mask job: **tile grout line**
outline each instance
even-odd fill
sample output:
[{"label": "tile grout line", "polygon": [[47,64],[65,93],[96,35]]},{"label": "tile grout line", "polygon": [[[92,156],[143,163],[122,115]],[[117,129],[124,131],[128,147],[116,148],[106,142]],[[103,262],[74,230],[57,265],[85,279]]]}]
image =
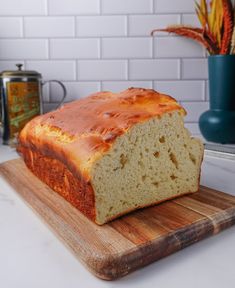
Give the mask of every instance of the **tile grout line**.
[{"label": "tile grout line", "polygon": [[102,0],[99,0],[99,15],[103,15],[103,9]]},{"label": "tile grout line", "polygon": [[[109,35],[103,35],[101,34],[84,36],[76,35],[77,36],[82,40],[87,39],[92,39],[100,37],[102,37],[110,39],[121,39],[126,38],[127,34],[127,30],[126,29],[125,34],[121,35],[115,35],[117,36]],[[160,35],[154,36],[154,38],[159,39],[176,39],[181,37],[179,36],[165,34],[167,35]],[[149,39],[153,36],[148,35],[128,35],[130,39],[140,38],[140,39],[144,38]],[[42,40],[48,37],[46,36],[38,36],[34,37],[30,36],[25,37],[24,39],[29,40]],[[74,39],[74,36],[70,36],[67,35],[63,36],[50,36],[51,39]],[[23,38],[21,37],[18,36],[14,37],[1,37],[2,40],[20,40]],[[199,56],[191,56],[188,58],[199,57],[203,58],[207,57],[204,55],[206,53],[202,53],[204,54]],[[71,19],[74,17],[70,17]],[[25,18],[27,17],[22,16]]]},{"label": "tile grout line", "polygon": [[156,59],[155,56],[156,52],[155,54],[155,38],[156,37],[152,36],[152,58],[153,60]]},{"label": "tile grout line", "polygon": [[154,12],[157,10],[156,9],[156,5],[154,4],[156,4],[154,0],[152,0],[152,13],[154,14],[158,14]]},{"label": "tile grout line", "polygon": [[[36,14],[32,13],[28,14],[2,14],[0,17],[3,18],[22,17],[40,17],[44,18],[49,17],[67,17],[74,16],[75,14],[68,13],[66,14],[55,14],[47,12],[49,13],[47,14]],[[192,11],[193,12],[181,12],[177,11],[179,12],[158,12],[154,13],[150,12],[146,13],[127,13],[125,14],[136,16],[150,16],[154,15],[159,16],[157,15],[164,16],[175,15],[179,15],[179,14],[192,16],[196,14]],[[103,13],[102,10],[100,14],[100,12],[96,13],[85,13],[77,14],[75,15],[79,17],[89,17],[91,16],[98,17],[102,15],[103,16],[119,16],[124,15],[124,11],[123,13]]]},{"label": "tile grout line", "polygon": [[182,25],[183,18],[183,14],[181,13],[179,14],[180,18],[180,24]]},{"label": "tile grout line", "polygon": [[130,59],[127,59],[127,69],[126,67],[127,71],[127,81],[130,81]]},{"label": "tile grout line", "polygon": [[205,79],[204,81],[204,100],[206,103],[207,99],[207,83]]},{"label": "tile grout line", "polygon": [[104,38],[100,37],[98,41],[99,41],[99,48],[98,59],[101,60],[102,60],[103,50],[103,40],[102,39]]},{"label": "tile grout line", "polygon": [[[25,39],[25,17],[23,17],[25,16],[21,17],[22,27],[22,35],[21,39]],[[23,67],[26,71],[27,66],[26,68],[26,61],[24,58],[23,63],[24,67]]]},{"label": "tile grout line", "polygon": [[[50,59],[46,58],[26,58],[26,60],[31,61],[39,62],[40,61],[46,61],[65,62],[70,62],[74,60],[75,58],[69,58],[65,59],[64,57],[62,58],[54,58],[54,57]],[[96,58],[98,57],[93,58],[89,57],[91,58],[79,58],[79,61],[100,61],[98,60],[107,61],[112,61],[116,62],[123,61],[127,59],[127,57],[117,58]],[[152,59],[149,55],[148,59],[147,57],[143,58],[138,57],[132,58],[128,58],[132,61],[141,61],[162,60],[164,61],[165,60],[168,62],[167,60],[171,61],[174,60],[180,60],[180,58],[179,57],[171,58],[163,57],[165,58],[156,58]],[[0,61],[14,61],[21,60],[22,57],[16,57],[12,58],[1,58]],[[194,78],[186,78],[180,79],[180,80],[184,81],[185,80],[195,80],[193,81],[200,80],[208,80],[208,78],[207,77],[201,78],[196,77]],[[201,58],[197,58],[194,60],[198,60]],[[46,41],[50,38],[46,39],[43,39]],[[175,80],[179,80],[179,79],[175,79]],[[169,78],[165,79],[168,80],[168,79]],[[191,58],[186,58],[189,59]]]},{"label": "tile grout line", "polygon": [[[21,17],[22,29],[22,35],[21,39],[25,39],[25,17],[23,17],[25,16]],[[9,39],[8,37],[7,39]]]},{"label": "tile grout line", "polygon": [[75,14],[73,18],[74,18],[74,39],[78,39],[78,26],[77,28],[78,24],[77,17]]},{"label": "tile grout line", "polygon": [[46,11],[46,15],[48,18],[49,14],[49,2],[48,1],[50,0],[45,0],[46,6],[45,4]]},{"label": "tile grout line", "polygon": [[182,58],[179,58],[179,80],[184,80],[182,79],[183,71]]},{"label": "tile grout line", "polygon": [[125,30],[126,34],[126,38],[127,36],[129,39],[130,33],[130,20],[129,15],[125,15],[126,27],[125,26],[126,32]]}]

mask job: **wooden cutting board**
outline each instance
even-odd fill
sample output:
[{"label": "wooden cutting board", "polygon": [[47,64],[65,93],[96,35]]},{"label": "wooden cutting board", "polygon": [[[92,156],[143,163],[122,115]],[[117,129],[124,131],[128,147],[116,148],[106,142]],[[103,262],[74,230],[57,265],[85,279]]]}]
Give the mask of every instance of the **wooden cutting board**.
[{"label": "wooden cutting board", "polygon": [[75,254],[87,267],[92,273],[103,279],[111,280],[125,275],[133,271],[207,237],[216,234],[235,223],[235,197],[230,195],[207,188],[201,187],[199,192],[132,213],[103,226],[99,226],[93,223],[56,193],[35,177],[26,167],[21,159],[6,162],[0,165],[0,173],[13,187],[18,194],[40,215],[56,234]]}]

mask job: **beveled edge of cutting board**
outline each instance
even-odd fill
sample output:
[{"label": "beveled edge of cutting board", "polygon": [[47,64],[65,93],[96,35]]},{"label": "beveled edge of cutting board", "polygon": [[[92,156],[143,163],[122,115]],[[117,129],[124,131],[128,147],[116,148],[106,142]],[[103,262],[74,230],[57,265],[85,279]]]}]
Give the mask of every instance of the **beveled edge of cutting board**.
[{"label": "beveled edge of cutting board", "polygon": [[[220,216],[217,220],[211,220],[208,218],[192,223],[194,224],[189,225],[182,229],[177,229],[166,237],[166,236],[160,237],[133,249],[129,249],[124,255],[114,254],[107,257],[106,256],[98,261],[99,269],[92,267],[92,272],[98,277],[105,280],[115,280],[150,264],[170,255],[204,239],[217,234],[235,224],[235,207],[229,211],[229,217],[224,217],[222,222]],[[186,234],[189,238],[183,238]]]},{"label": "beveled edge of cutting board", "polygon": [[[235,197],[224,193],[213,190],[228,199],[228,197],[234,201],[234,206],[221,212],[216,214],[212,219],[205,217],[201,220],[186,226],[182,229],[177,229],[173,232],[157,238],[142,245],[137,246],[129,244],[129,248],[124,253],[104,253],[98,250],[93,253],[91,251],[89,256],[85,262],[83,252],[78,249],[79,241],[78,237],[82,238],[80,234],[69,235],[70,237],[73,236],[73,245],[69,243],[68,230],[66,230],[66,223],[65,219],[58,217],[50,206],[46,206],[40,198],[32,192],[30,193],[30,186],[25,182],[26,194],[20,192],[18,188],[17,176],[12,183],[9,169],[12,166],[24,164],[21,159],[14,159],[0,164],[0,172],[8,181],[8,182],[24,200],[44,221],[50,228],[73,252],[78,259],[94,274],[98,277],[107,280],[112,280],[121,277],[162,258],[201,240],[209,236],[216,234],[225,229],[235,224]],[[78,214],[82,221],[87,224],[102,232],[108,227],[108,229],[114,229],[108,224],[102,226],[98,226],[92,222],[59,195],[53,191],[37,178],[26,168],[33,182],[38,182],[51,192],[50,197],[55,198],[64,205],[69,207],[73,213]],[[50,209],[48,216],[52,212],[50,221],[41,213],[39,207],[40,205]],[[179,204],[178,199],[170,201]],[[33,205],[33,200],[37,200],[37,205]],[[32,199],[26,199],[29,193]],[[187,238],[184,233],[187,229]],[[207,189],[209,188],[203,187],[200,189]],[[56,223],[54,220],[58,218]],[[33,199],[32,197],[37,197]]]}]

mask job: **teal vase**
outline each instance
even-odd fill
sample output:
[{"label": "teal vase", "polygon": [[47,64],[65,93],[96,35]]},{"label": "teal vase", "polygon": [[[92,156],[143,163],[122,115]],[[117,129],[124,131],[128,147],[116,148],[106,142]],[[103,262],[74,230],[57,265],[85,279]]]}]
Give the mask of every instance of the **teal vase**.
[{"label": "teal vase", "polygon": [[209,79],[209,86],[210,106],[209,110],[203,113],[200,117],[199,122],[199,126],[202,134],[207,141],[224,144],[235,144],[235,55],[216,55],[208,57]]}]

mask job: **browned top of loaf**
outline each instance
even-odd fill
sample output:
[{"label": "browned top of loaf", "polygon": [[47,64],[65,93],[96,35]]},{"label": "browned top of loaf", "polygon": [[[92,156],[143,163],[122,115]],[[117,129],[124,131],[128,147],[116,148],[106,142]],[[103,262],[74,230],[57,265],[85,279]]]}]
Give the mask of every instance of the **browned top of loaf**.
[{"label": "browned top of loaf", "polygon": [[89,169],[92,163],[111,147],[116,138],[123,134],[135,124],[143,122],[153,117],[159,116],[166,112],[177,110],[185,113],[182,107],[172,97],[162,94],[150,89],[134,88],[130,88],[118,94],[107,92],[103,92],[97,93],[85,98],[69,103],[57,110],[37,117],[30,121],[21,132],[19,139],[20,145],[26,146],[39,151],[43,154],[48,156],[55,157],[60,160],[74,171],[76,170],[89,178]]}]

